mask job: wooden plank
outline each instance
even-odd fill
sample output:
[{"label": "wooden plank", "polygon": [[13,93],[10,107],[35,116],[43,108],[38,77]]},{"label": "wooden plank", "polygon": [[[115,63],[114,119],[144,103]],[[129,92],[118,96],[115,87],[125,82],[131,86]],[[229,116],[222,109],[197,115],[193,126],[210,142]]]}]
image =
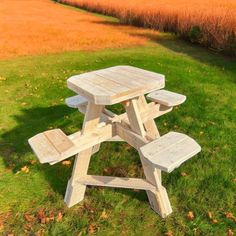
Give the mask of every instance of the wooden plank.
[{"label": "wooden plank", "polygon": [[82,75],[77,75],[79,76],[74,76],[70,77],[67,81],[67,84],[68,88],[86,98],[93,103],[98,104],[99,106],[99,104],[103,105],[110,104],[110,97],[115,93],[108,90],[104,87],[104,88],[96,86],[85,78],[82,77]]},{"label": "wooden plank", "polygon": [[[162,74],[158,74],[160,73],[153,72],[139,68],[131,66],[116,66],[118,67],[129,72],[129,73],[134,75],[135,76],[141,76],[145,79],[152,79],[152,83],[153,82],[157,80],[160,80],[161,81],[165,80],[165,76]],[[164,84],[163,85],[164,87]]]},{"label": "wooden plank", "polygon": [[144,117],[143,113],[149,111],[147,112],[149,113],[145,114],[145,119],[147,115],[151,114],[153,114],[153,110],[152,112],[148,109],[149,107],[144,96],[140,96],[138,100],[138,103],[139,109],[141,113],[141,117],[146,131],[148,136],[154,139],[160,136],[157,127],[153,118],[149,119],[146,121],[144,121],[143,117]]},{"label": "wooden plank", "polygon": [[[137,72],[135,76],[133,76],[133,72],[128,72],[122,66],[99,70],[86,73],[77,76],[73,76],[68,79],[67,83],[69,88],[76,92],[85,97],[92,102],[96,104],[105,105],[110,105],[139,96],[164,87],[164,76],[158,75],[154,76],[154,74],[146,72],[145,77],[144,77]],[[143,70],[140,71],[143,73]]]},{"label": "wooden plank", "polygon": [[[134,79],[136,78],[132,77],[127,84],[127,75],[121,74],[119,73],[120,69],[117,67],[112,67],[102,70],[96,71],[96,74],[98,74],[105,77],[109,78],[109,80],[116,81],[114,82],[118,83],[126,88],[133,89],[137,88],[136,89],[140,87],[141,82]],[[128,76],[130,77],[130,73]],[[144,84],[146,83],[144,82],[143,82]]]},{"label": "wooden plank", "polygon": [[36,156],[37,156],[41,164],[42,163],[53,161],[57,159],[60,155],[60,154],[56,149],[49,141],[43,133],[41,133],[34,136],[28,140],[29,143]]},{"label": "wooden plank", "polygon": [[152,92],[147,95],[147,98],[150,100],[166,106],[172,107],[173,106],[179,105],[185,101],[187,97],[181,94],[180,94],[165,90],[159,90]]},{"label": "wooden plank", "polygon": [[68,104],[66,105],[72,108],[79,108],[77,107],[87,105],[88,101],[86,98],[80,95],[76,95],[65,99],[65,103]]},{"label": "wooden plank", "polygon": [[53,130],[49,130],[44,132],[44,134],[49,141],[55,148],[60,154],[61,154],[74,146],[73,142],[69,139],[68,138],[60,129],[55,129]]},{"label": "wooden plank", "polygon": [[141,151],[144,157],[153,165],[162,170],[166,172],[170,172],[172,171],[184,162],[193,156],[200,152],[201,148],[193,139],[186,135],[180,133],[174,132],[169,132],[169,133],[156,140],[142,147],[141,146]]},{"label": "wooden plank", "polygon": [[144,129],[143,123],[139,112],[137,101],[137,99],[133,99],[124,103],[124,104],[126,111],[132,130],[138,134],[139,134],[144,137],[146,133]]},{"label": "wooden plank", "polygon": [[91,73],[85,77],[84,76],[82,77],[86,78],[86,82],[88,82],[92,85],[99,88],[104,89],[104,88],[109,91],[110,91],[112,95],[116,95],[116,94],[125,92],[126,91],[130,89],[126,87],[120,84],[119,84],[115,81],[113,81],[107,78],[102,76],[96,71],[92,72],[94,73]]},{"label": "wooden plank", "polygon": [[125,188],[132,189],[151,190],[155,190],[156,188],[155,186],[151,184],[147,181],[143,179],[135,178],[114,177],[108,176],[103,176],[89,175],[88,175],[80,177],[77,181],[78,183],[86,185],[101,186],[108,187]]},{"label": "wooden plank", "polygon": [[161,182],[161,174],[159,170],[149,163],[147,163],[145,157],[144,157],[139,148],[139,153],[142,164],[144,171],[146,179],[151,183],[156,186],[156,190],[153,190],[147,191],[148,198],[151,206],[153,210],[159,214],[162,218],[164,218],[170,214],[172,213],[172,209],[170,203],[166,190],[162,185]]},{"label": "wooden plank", "polygon": [[122,123],[115,123],[116,127],[116,131],[117,135],[118,135],[130,145],[136,149],[138,149],[142,146],[148,143],[148,141],[145,137],[141,137],[141,136],[137,134],[129,128],[126,124]]},{"label": "wooden plank", "polygon": [[[150,163],[146,164],[145,159],[140,150],[140,148],[138,148],[139,153],[142,164],[147,181],[151,183],[156,186],[157,190],[147,190],[147,193],[150,204],[153,210],[158,213],[161,217],[165,217],[172,212],[170,205],[169,199],[167,195],[164,191],[164,187],[161,184],[161,177],[160,179],[161,174],[159,170],[158,172]],[[140,136],[144,138],[145,134],[145,133],[142,132],[143,126],[142,122],[140,122],[141,118],[138,118],[139,122],[137,122],[137,117],[141,117],[140,116],[139,110],[135,107],[131,107],[130,112],[126,109],[129,120],[133,131],[135,131],[136,128],[136,132],[140,134]],[[136,104],[137,100],[135,100]]]},{"label": "wooden plank", "polygon": [[[114,136],[115,136],[114,129],[111,124],[109,124],[103,127],[97,128],[92,132],[90,132],[83,134],[74,136],[74,134],[71,139],[74,145],[74,146],[59,155],[58,154],[56,159],[51,160],[49,164],[53,165],[65,159],[83,151],[99,144],[108,140]],[[46,162],[41,162],[43,163],[48,162],[50,161],[44,161]]]},{"label": "wooden plank", "polygon": [[[85,189],[86,191],[86,187],[85,185],[76,183],[76,180],[80,178],[82,176],[86,175],[88,170],[90,160],[92,153],[93,148],[91,147],[81,152],[76,156],[73,168],[71,179],[68,181],[67,188],[64,200],[66,203],[68,207],[70,207],[76,204],[84,199]],[[89,102],[87,108],[83,125],[82,131],[82,135],[84,135],[88,133],[93,133],[91,132],[95,129],[99,122],[101,113],[104,108],[103,106],[99,106]]]}]

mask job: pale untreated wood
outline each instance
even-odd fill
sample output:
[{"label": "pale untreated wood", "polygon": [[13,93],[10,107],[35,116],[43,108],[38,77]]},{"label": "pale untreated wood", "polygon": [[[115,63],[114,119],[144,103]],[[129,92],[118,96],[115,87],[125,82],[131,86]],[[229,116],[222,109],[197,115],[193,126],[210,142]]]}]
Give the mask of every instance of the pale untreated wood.
[{"label": "pale untreated wood", "polygon": [[187,97],[181,94],[180,94],[165,90],[159,90],[152,92],[147,95],[147,98],[150,100],[166,106],[170,107],[174,106],[179,105],[185,101]]},{"label": "pale untreated wood", "polygon": [[175,132],[170,132],[160,138],[153,141],[144,146],[140,149],[143,156],[154,166],[166,172],[170,172],[172,171],[184,162],[200,152],[201,148],[197,143],[197,142],[188,136],[184,134]]},{"label": "pale untreated wood", "polygon": [[[174,108],[161,105],[162,104],[148,103],[146,109],[144,110],[140,109],[140,114],[142,122],[146,125],[148,121],[152,120],[165,114],[170,112]],[[121,122],[122,121],[127,123],[128,122],[128,118],[126,113],[120,114],[122,115],[117,115],[106,109],[104,109],[101,115],[101,121],[107,122],[108,121],[111,123],[117,122]],[[79,105],[78,108],[81,113],[85,114],[87,107],[83,105]]]},{"label": "pale untreated wood", "polygon": [[[76,204],[84,199],[85,189],[86,191],[86,187],[85,185],[76,183],[76,180],[83,176],[87,174],[88,169],[90,160],[92,153],[92,147],[81,152],[76,156],[73,168],[71,179],[68,181],[67,188],[64,200],[66,203],[68,207],[70,207]],[[91,133],[98,124],[99,122],[101,113],[104,107],[99,105],[95,105],[95,104],[89,102],[88,104],[88,108],[86,112],[82,130],[82,135],[85,135],[87,133]]]},{"label": "pale untreated wood", "polygon": [[129,122],[130,122],[130,127],[131,125],[132,130],[143,137],[144,137],[146,133],[144,128],[141,116],[139,111],[137,99],[131,99],[133,100],[128,100],[128,101],[124,103],[125,107]]},{"label": "pale untreated wood", "polygon": [[88,101],[86,98],[80,95],[76,95],[65,99],[65,102],[69,107],[74,108],[79,108],[79,106],[87,105]]},{"label": "pale untreated wood", "polygon": [[[140,96],[138,102],[138,106],[141,113],[141,117],[146,131],[149,137],[152,137],[150,138],[154,139],[160,136],[160,135],[154,120],[153,118],[147,119],[145,122],[144,117],[145,116],[145,119],[149,113],[153,114],[153,109],[151,113],[148,109],[148,107],[149,107],[144,96]],[[142,114],[145,112],[148,114],[146,115]]]},{"label": "pale untreated wood", "polygon": [[34,136],[28,140],[29,143],[36,156],[37,156],[40,162],[40,163],[44,163],[57,160],[60,155],[60,154],[56,148],[55,147],[44,134],[45,133],[41,133]]},{"label": "pale untreated wood", "polygon": [[[140,157],[144,171],[147,181],[151,182],[152,184],[156,186],[156,190],[147,190],[147,193],[150,204],[153,210],[158,213],[161,217],[165,217],[171,213],[172,211],[169,200],[164,188],[161,184],[160,171],[158,174],[158,171],[153,169],[153,167],[149,165],[146,165],[144,158],[141,152],[140,151],[140,147],[144,146],[142,145],[136,148],[139,152]],[[132,130],[138,134],[145,140],[146,131],[145,133],[144,128],[138,107],[141,107],[140,103],[138,106],[138,100],[137,99],[133,99],[126,102],[125,103],[125,107]],[[142,98],[142,103],[146,102]],[[140,100],[139,98],[139,104],[140,102],[141,98]]]},{"label": "pale untreated wood", "polygon": [[[86,185],[90,185],[110,187],[134,188],[146,190],[151,207],[156,212],[162,217],[168,216],[172,210],[166,190],[162,185],[161,180],[161,170],[169,172],[200,151],[200,146],[192,139],[185,135],[172,132],[161,137],[153,119],[171,111],[173,106],[178,105],[184,101],[186,97],[182,95],[163,90],[158,92],[156,90],[164,87],[164,76],[160,74],[129,66],[116,66],[109,68],[95,71],[68,78],[68,87],[80,94],[66,99],[66,104],[72,108],[76,108],[85,115],[82,131],[67,136],[59,129],[47,131],[31,138],[29,142],[40,161],[40,162],[54,164],[71,156],[76,154],[71,178],[68,182],[65,197],[66,204],[70,207],[83,200],[86,188]],[[92,154],[99,150],[100,144],[106,141],[125,141],[138,150],[146,179],[112,177],[110,176],[103,176],[87,175],[88,168],[90,160]],[[109,105],[122,102],[126,110],[125,114],[117,115],[110,111],[105,109],[105,105]],[[148,97],[154,102],[147,103],[144,94],[149,93]]]},{"label": "pale untreated wood", "polygon": [[[97,127],[91,132],[83,134],[79,132],[75,134],[67,136],[61,131],[56,130],[52,130],[49,132],[50,136],[48,137],[53,137],[53,139],[48,138],[45,133],[41,133],[29,139],[29,143],[31,147],[41,163],[49,163],[52,165],[72,156],[78,153],[101,143],[108,140],[113,137],[114,137],[115,133],[114,128],[110,123],[102,127]],[[52,136],[53,132],[57,133]],[[59,132],[60,136],[56,137]],[[48,134],[48,131],[45,132]]]},{"label": "pale untreated wood", "polygon": [[108,176],[103,176],[89,175],[85,175],[87,176],[80,177],[77,181],[78,183],[86,185],[102,186],[107,187],[111,187],[126,188],[131,189],[150,190],[155,190],[156,188],[157,187],[151,184],[147,181],[143,179],[135,178],[114,177]]},{"label": "pale untreated wood", "polygon": [[109,105],[121,102],[153,91],[164,87],[164,75],[158,74],[159,73],[150,72],[137,68],[129,66],[119,66],[90,72],[79,75],[73,76],[67,80],[67,84],[70,89],[96,104]]},{"label": "pale untreated wood", "polygon": [[60,154],[66,151],[74,146],[73,142],[59,129],[53,129],[55,130],[50,130],[46,131],[43,133],[47,138],[49,141],[55,148]]},{"label": "pale untreated wood", "polygon": [[130,127],[126,125],[128,124],[122,123],[115,123],[116,127],[116,131],[117,135],[118,135],[130,145],[136,149],[137,149],[144,145],[148,143],[148,139],[139,135],[130,129]]}]

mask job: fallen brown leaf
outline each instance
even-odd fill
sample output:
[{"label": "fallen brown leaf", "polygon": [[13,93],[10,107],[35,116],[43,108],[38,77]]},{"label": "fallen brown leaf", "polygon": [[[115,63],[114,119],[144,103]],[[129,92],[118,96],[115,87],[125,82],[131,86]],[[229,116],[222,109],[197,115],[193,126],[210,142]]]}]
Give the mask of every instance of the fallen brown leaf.
[{"label": "fallen brown leaf", "polygon": [[21,168],[21,171],[25,173],[29,173],[29,168],[26,166],[25,166]]},{"label": "fallen brown leaf", "polygon": [[29,231],[33,230],[32,229],[32,224],[30,223],[26,223],[28,224],[24,225],[24,228],[26,232]]},{"label": "fallen brown leaf", "polygon": [[213,216],[212,212],[208,212],[208,218],[211,219],[213,218]]},{"label": "fallen brown leaf", "polygon": [[71,165],[71,161],[69,160],[64,160],[66,161],[62,161],[62,165],[66,165],[67,166]]},{"label": "fallen brown leaf", "polygon": [[230,219],[234,221],[236,224],[236,217],[232,214],[234,213],[228,212],[225,213],[226,218]]},{"label": "fallen brown leaf", "polygon": [[193,220],[194,218],[195,217],[193,212],[191,211],[189,211],[187,215],[187,217],[189,220]]},{"label": "fallen brown leaf", "polygon": [[0,76],[0,81],[5,81],[7,79],[4,77]]},{"label": "fallen brown leaf", "polygon": [[96,224],[95,223],[91,223],[88,227],[88,233],[95,234],[97,232],[98,228]]},{"label": "fallen brown leaf", "polygon": [[3,230],[4,228],[4,224],[8,219],[9,218],[11,217],[11,212],[6,212],[8,213],[0,213],[0,230]]},{"label": "fallen brown leaf", "polygon": [[212,219],[211,223],[212,221],[212,224],[217,224],[218,222],[218,220],[216,219]]},{"label": "fallen brown leaf", "polygon": [[57,216],[57,217],[56,221],[59,222],[61,222],[63,217],[63,215],[60,211]]},{"label": "fallen brown leaf", "polygon": [[34,216],[29,214],[25,214],[24,217],[26,220],[26,221],[31,222],[32,222],[36,219],[35,218]]},{"label": "fallen brown leaf", "polygon": [[45,224],[46,222],[46,216],[44,210],[42,210],[42,209],[38,211],[37,216],[37,217],[40,222],[40,223]]},{"label": "fallen brown leaf", "polygon": [[36,163],[38,161],[36,160],[31,160],[30,162],[32,165]]},{"label": "fallen brown leaf", "polygon": [[233,236],[234,234],[234,232],[230,229],[228,229],[227,234],[227,236]]},{"label": "fallen brown leaf", "polygon": [[103,211],[100,216],[101,219],[107,219],[108,218],[108,214],[107,214],[105,209],[103,209]]},{"label": "fallen brown leaf", "polygon": [[226,212],[225,215],[226,218],[230,219],[234,219],[235,218],[232,212]]},{"label": "fallen brown leaf", "polygon": [[181,172],[181,176],[185,177],[189,175],[188,174],[184,172]]},{"label": "fallen brown leaf", "polygon": [[36,232],[35,235],[36,236],[43,236],[43,230],[40,230]]},{"label": "fallen brown leaf", "polygon": [[233,182],[236,183],[236,178],[235,179],[234,177]]},{"label": "fallen brown leaf", "polygon": [[173,232],[170,230],[169,230],[163,235],[168,236],[173,236]]}]

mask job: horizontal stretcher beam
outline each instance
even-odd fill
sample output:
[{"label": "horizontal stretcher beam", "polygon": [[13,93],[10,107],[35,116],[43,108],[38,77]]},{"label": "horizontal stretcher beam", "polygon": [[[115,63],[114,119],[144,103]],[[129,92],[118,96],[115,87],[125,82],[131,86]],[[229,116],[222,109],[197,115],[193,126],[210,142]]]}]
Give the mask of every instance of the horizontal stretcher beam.
[{"label": "horizontal stretcher beam", "polygon": [[110,187],[123,188],[133,189],[148,190],[156,190],[156,187],[150,183],[146,180],[137,178],[129,178],[119,177],[103,176],[89,175],[85,175],[87,176],[80,177],[79,180],[76,181],[76,183],[87,185],[98,186]]},{"label": "horizontal stretcher beam", "polygon": [[[173,108],[158,104],[156,104],[152,102],[153,103],[149,103],[147,108],[145,111],[141,112],[141,116],[140,114],[143,123],[147,122],[146,121],[154,119],[167,113],[171,111],[172,111]],[[128,123],[128,118],[126,113],[120,114],[122,115],[117,115],[106,109],[104,109],[104,110],[101,117],[101,121],[106,122],[108,121],[111,122],[111,123],[124,121],[124,122]],[[82,105],[78,107],[78,108],[81,113],[85,114],[86,110],[86,105]]]}]

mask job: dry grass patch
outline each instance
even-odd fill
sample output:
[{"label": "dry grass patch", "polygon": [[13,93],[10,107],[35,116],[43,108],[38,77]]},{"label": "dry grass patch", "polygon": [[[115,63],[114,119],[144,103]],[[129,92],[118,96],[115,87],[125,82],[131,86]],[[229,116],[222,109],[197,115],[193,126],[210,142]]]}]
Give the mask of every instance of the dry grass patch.
[{"label": "dry grass patch", "polygon": [[125,47],[145,44],[148,38],[138,36],[137,34],[142,34],[149,31],[125,26],[117,25],[107,19],[61,5],[49,0],[10,0],[1,0],[0,9],[0,59],[18,56],[51,53],[64,51],[83,50],[95,50],[105,48]]},{"label": "dry grass patch", "polygon": [[118,1],[114,0],[58,0],[58,1],[76,6],[93,11],[117,17],[122,21],[129,24],[154,28],[159,30],[177,33],[193,42],[196,42],[215,49],[221,51],[236,55],[236,4],[235,0],[164,0],[133,0],[129,1],[123,0]]}]

